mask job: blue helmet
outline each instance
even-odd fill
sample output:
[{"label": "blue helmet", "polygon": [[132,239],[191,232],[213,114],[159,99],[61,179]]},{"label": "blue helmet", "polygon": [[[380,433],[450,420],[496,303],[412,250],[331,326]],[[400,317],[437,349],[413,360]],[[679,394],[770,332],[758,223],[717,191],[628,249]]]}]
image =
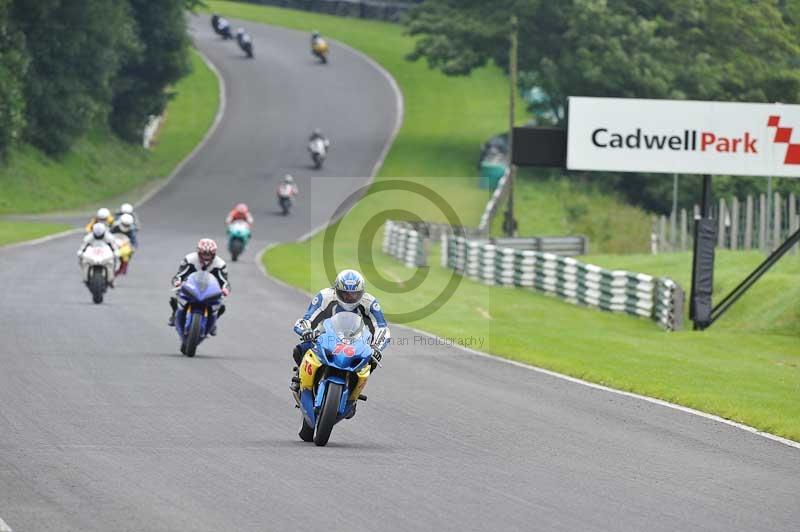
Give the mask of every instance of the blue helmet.
[{"label": "blue helmet", "polygon": [[348,269],[340,272],[334,281],[333,285],[339,305],[347,311],[353,311],[357,307],[363,296],[365,291],[365,282],[363,276],[358,272],[352,269]]}]

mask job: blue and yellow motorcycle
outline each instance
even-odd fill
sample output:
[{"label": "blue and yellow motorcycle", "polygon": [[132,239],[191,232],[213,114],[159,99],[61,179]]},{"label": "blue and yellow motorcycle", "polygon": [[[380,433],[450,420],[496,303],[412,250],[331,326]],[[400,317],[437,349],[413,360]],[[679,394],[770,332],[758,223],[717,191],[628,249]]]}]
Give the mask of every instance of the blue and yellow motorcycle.
[{"label": "blue and yellow motorcycle", "polygon": [[304,441],[312,441],[319,446],[327,445],[334,424],[344,419],[349,419],[355,415],[357,400],[367,400],[362,392],[370,375],[372,359],[378,362],[370,343],[371,335],[358,314],[347,312],[341,312],[324,321],[323,328],[310,348],[306,351],[299,367],[299,390],[294,392],[295,400],[302,413],[302,424],[299,436]]},{"label": "blue and yellow motorcycle", "polygon": [[204,271],[199,271],[191,274],[181,286],[178,294],[179,304],[176,314],[175,327],[181,342],[181,353],[189,357],[193,357],[199,344],[206,338],[222,311],[220,309],[221,305],[222,293],[219,283],[213,275]]}]

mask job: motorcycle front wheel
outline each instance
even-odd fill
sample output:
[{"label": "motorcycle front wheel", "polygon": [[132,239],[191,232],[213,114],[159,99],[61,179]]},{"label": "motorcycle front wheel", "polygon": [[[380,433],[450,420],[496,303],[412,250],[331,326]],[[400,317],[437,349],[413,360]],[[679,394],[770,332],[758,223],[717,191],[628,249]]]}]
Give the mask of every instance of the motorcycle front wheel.
[{"label": "motorcycle front wheel", "polygon": [[318,446],[325,446],[328,442],[333,427],[337,420],[339,406],[343,390],[342,384],[329,382],[328,386],[320,413],[318,417],[314,437],[314,443]]},{"label": "motorcycle front wheel", "polygon": [[103,298],[106,282],[104,272],[103,273],[104,268],[98,266],[94,266],[89,273],[89,278],[88,285],[93,297],[93,301],[95,304],[99,304],[103,302]]},{"label": "motorcycle front wheel", "polygon": [[186,319],[191,319],[189,330],[185,342],[185,355],[188,357],[195,357],[196,349],[200,339],[202,322],[202,316],[200,311],[195,311]]}]

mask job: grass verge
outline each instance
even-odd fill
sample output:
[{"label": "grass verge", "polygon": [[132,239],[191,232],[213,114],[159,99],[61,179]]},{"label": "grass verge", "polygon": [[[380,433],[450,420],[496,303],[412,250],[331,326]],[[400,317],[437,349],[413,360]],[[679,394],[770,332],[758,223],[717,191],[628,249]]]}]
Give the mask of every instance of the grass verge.
[{"label": "grass verge", "polygon": [[7,220],[0,220],[0,246],[2,246],[35,239],[65,231],[72,227],[66,224],[50,223],[27,222]]},{"label": "grass verge", "polygon": [[[800,268],[796,259],[778,267],[770,282],[762,281],[721,324],[703,333],[665,333],[651,322],[576,306],[529,291],[486,286],[464,279],[452,296],[430,315],[406,323],[500,356],[547,368],[606,385],[687,405],[800,441],[800,354],[798,330],[796,275]],[[474,175],[474,156],[479,142],[503,128],[505,80],[497,69],[483,69],[469,78],[449,78],[403,58],[413,45],[400,26],[229,2],[209,2],[211,9],[231,17],[307,30],[313,27],[372,56],[394,76],[404,92],[407,113],[403,127],[378,178],[400,177],[419,182],[441,194],[468,224],[476,221],[487,195],[475,189],[475,179],[432,176]],[[339,222],[334,256],[338,267],[359,267],[367,273],[371,290],[393,314],[409,311],[435,299],[451,278],[451,272],[438,266],[435,248],[426,279],[411,290],[411,271],[376,251],[378,245],[370,235],[358,246],[367,220],[387,209],[402,206],[427,219],[443,219],[430,202],[403,192],[383,192],[361,202]],[[311,292],[331,282],[323,268],[321,234],[305,243],[277,246],[264,255],[264,264],[272,276]],[[685,283],[689,271],[686,254],[630,257],[596,256],[595,261],[607,266],[670,275]],[[716,281],[719,292],[731,286],[745,269],[760,258],[755,254],[722,255]],[[523,202],[518,206],[540,227],[562,228],[551,198],[538,210]],[[399,292],[377,281],[376,272],[406,290]],[[763,309],[772,309],[771,302],[780,309],[771,311],[778,319],[774,320]],[[394,345],[394,353],[404,348]]]},{"label": "grass verge", "polygon": [[24,145],[10,151],[7,164],[0,166],[0,186],[3,190],[0,200],[0,214],[19,213],[38,213],[56,210],[61,211],[83,207],[108,198],[117,198],[124,194],[140,195],[143,188],[164,177],[197,145],[213,122],[218,105],[218,84],[215,76],[207,67],[198,53],[192,50],[192,73],[178,82],[172,90],[176,95],[168,106],[167,119],[152,151],[119,140],[102,126],[78,141],[68,153],[59,159],[50,158],[32,146]]}]

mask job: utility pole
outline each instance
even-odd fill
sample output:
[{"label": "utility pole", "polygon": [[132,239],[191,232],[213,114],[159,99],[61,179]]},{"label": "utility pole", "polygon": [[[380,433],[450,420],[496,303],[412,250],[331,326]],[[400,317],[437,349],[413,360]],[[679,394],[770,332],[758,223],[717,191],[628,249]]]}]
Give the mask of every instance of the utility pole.
[{"label": "utility pole", "polygon": [[512,15],[510,21],[510,46],[509,69],[510,86],[509,117],[508,148],[508,162],[509,166],[508,183],[508,193],[507,208],[504,215],[503,228],[506,235],[510,237],[516,235],[517,229],[517,222],[514,215],[514,181],[516,172],[516,168],[513,162],[513,131],[515,120],[515,102],[517,87],[518,21],[516,15]]}]

